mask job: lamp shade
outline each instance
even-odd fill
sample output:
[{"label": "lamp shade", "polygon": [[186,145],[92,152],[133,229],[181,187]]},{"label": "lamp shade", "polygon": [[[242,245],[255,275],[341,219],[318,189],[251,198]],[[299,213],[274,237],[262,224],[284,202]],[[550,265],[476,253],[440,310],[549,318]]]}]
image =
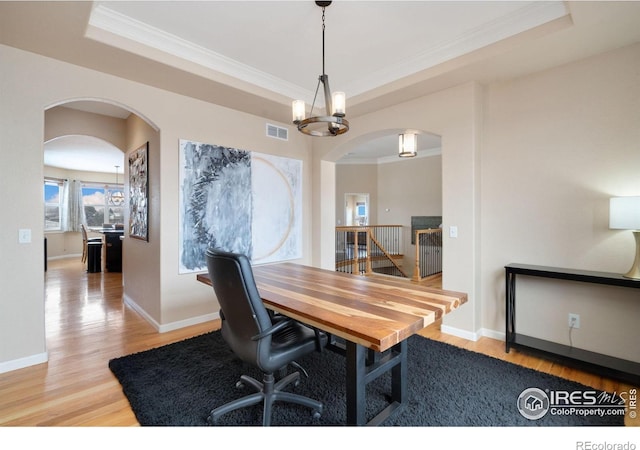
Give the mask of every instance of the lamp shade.
[{"label": "lamp shade", "polygon": [[332,96],[332,104],[333,108],[332,115],[343,117],[346,111],[346,94],[343,92],[334,92]]},{"label": "lamp shade", "polygon": [[405,133],[399,135],[399,157],[413,157],[417,155],[417,134],[413,133]]},{"label": "lamp shade", "polygon": [[616,229],[640,230],[640,196],[632,196],[628,197],[615,197],[610,199],[610,220],[609,229]]},{"label": "lamp shade", "polygon": [[292,109],[293,123],[297,123],[305,119],[305,102],[301,100],[294,100],[292,103]]}]

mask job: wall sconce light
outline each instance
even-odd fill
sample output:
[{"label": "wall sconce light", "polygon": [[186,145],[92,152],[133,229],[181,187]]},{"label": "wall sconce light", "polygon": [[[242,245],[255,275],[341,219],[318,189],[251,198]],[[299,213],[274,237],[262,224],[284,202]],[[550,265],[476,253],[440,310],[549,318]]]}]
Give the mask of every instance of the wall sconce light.
[{"label": "wall sconce light", "polygon": [[415,157],[417,154],[417,134],[413,133],[405,133],[399,135],[399,157]]},{"label": "wall sconce light", "polygon": [[622,276],[629,278],[640,280],[640,196],[634,196],[630,197],[615,197],[610,199],[610,220],[609,229],[618,229],[633,230],[636,245],[636,249],[634,262],[630,270]]}]

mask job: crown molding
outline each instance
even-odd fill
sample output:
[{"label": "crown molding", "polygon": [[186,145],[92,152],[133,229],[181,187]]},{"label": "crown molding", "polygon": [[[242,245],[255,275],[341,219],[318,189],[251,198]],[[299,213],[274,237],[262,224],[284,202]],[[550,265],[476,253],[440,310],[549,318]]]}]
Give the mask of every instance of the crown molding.
[{"label": "crown molding", "polygon": [[[184,39],[113,10],[99,3],[92,10],[85,35],[87,37],[124,50],[137,53],[152,59],[157,59],[157,51],[226,75],[291,98],[302,98],[309,102],[313,100],[313,92],[289,82],[276,77]],[[126,45],[126,41],[139,44],[135,46]]]},{"label": "crown molding", "polygon": [[[125,15],[98,3],[92,10],[85,36],[112,46],[188,70],[180,61],[186,61],[196,65],[287,97],[304,99],[308,104],[313,101],[314,91],[284,80],[167,32]],[[533,1],[512,13],[479,26],[452,39],[435,43],[417,54],[358,79],[350,80],[342,87],[351,98],[397,80],[449,61],[569,14],[566,4],[561,1]]]}]

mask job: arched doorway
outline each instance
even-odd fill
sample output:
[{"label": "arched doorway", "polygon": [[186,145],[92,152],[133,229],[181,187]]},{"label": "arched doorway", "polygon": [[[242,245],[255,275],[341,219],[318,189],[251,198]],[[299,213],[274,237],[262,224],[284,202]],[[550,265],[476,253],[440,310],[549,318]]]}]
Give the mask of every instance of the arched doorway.
[{"label": "arched doorway", "polygon": [[60,200],[60,220],[58,230],[46,228],[48,249],[48,258],[62,258],[86,252],[82,248],[81,224],[90,230],[105,226],[123,228],[125,208],[124,199],[124,162],[126,135],[126,120],[131,113],[123,108],[102,102],[70,102],[50,108],[45,113],[45,141],[43,145],[44,176],[49,188],[55,190],[55,183],[59,184],[64,195]]},{"label": "arched doorway", "polygon": [[[109,194],[118,190],[128,194],[128,164],[126,158],[127,153],[138,148],[141,143],[152,141],[154,150],[158,147],[159,131],[156,126],[124,105],[116,104],[99,99],[82,99],[56,103],[44,111],[44,135],[43,152],[61,153],[72,156],[73,164],[65,168],[45,165],[44,175],[65,179],[76,179],[84,183],[90,197],[93,193],[97,200],[102,199],[102,209],[89,205],[96,213],[92,225],[117,222],[123,225],[121,268],[121,285],[125,285],[125,278],[130,281],[129,285],[135,286],[139,264],[128,263],[128,258],[145,258],[146,248],[137,248],[127,253],[127,246],[141,247],[147,243],[128,243],[128,203],[108,201]],[[80,232],[61,232],[50,234],[49,256],[56,255],[55,248],[56,238],[64,250],[57,253],[61,257],[77,258],[80,263],[82,250],[82,236]],[[45,164],[51,160],[45,156]],[[103,252],[103,267],[106,258]],[[145,273],[138,276],[144,279]]]},{"label": "arched doorway", "polygon": [[[442,221],[443,210],[442,199],[442,173],[441,140],[440,136],[424,131],[418,133],[418,156],[410,158],[398,158],[398,136],[404,129],[391,129],[372,132],[358,137],[353,145],[341,147],[342,156],[335,158],[336,210],[336,226],[341,226],[340,220],[353,212],[355,203],[346,201],[350,193],[367,193],[367,225],[376,226],[400,226],[400,250],[403,255],[402,262],[403,270],[411,279],[416,263],[416,248],[413,236],[413,225],[418,218],[429,217],[439,225]],[[441,247],[432,251],[442,254]],[[344,225],[350,225],[346,219]],[[397,248],[395,242],[392,247]]]}]

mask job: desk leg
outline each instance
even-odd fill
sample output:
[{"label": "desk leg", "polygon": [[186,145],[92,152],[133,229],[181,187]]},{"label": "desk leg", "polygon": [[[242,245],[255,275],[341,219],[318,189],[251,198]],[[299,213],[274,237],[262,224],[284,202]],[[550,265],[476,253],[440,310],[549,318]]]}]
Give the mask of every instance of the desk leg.
[{"label": "desk leg", "polygon": [[405,340],[399,344],[399,356],[400,360],[398,364],[393,367],[392,372],[392,402],[394,402],[401,405],[406,403],[408,390],[407,385],[408,372],[407,365],[407,341]]},{"label": "desk leg", "polygon": [[365,414],[366,404],[365,396],[366,392],[366,362],[367,349],[361,345],[348,341],[346,343],[346,373],[347,371],[346,389],[347,425],[366,425],[366,418]]},{"label": "desk leg", "polygon": [[[347,425],[379,425],[396,413],[400,411],[406,403],[407,391],[407,351],[408,345],[406,339],[382,355],[368,356],[368,351],[364,346],[347,341],[346,346],[347,372],[346,389],[347,411]],[[391,371],[391,400],[388,406],[378,413],[371,421],[367,422],[365,413],[366,407],[366,385],[388,371]]]}]

